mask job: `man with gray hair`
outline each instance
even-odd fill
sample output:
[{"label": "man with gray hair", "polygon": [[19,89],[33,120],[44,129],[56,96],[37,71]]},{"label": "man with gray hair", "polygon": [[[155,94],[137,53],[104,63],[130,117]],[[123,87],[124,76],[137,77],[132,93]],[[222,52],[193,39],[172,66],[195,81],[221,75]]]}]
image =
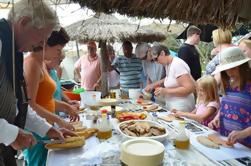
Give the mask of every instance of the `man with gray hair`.
[{"label": "man with gray hair", "polygon": [[8,20],[0,19],[0,78],[1,82],[0,87],[0,128],[1,132],[0,137],[0,166],[16,166],[15,157],[16,150],[20,150],[34,145],[36,141],[31,133],[25,132],[22,128],[26,128],[37,133],[42,136],[48,135],[51,138],[64,139],[64,134],[69,135],[73,135],[73,133],[67,130],[63,129],[60,131],[54,128],[43,119],[36,114],[34,110],[28,109],[28,97],[26,91],[26,87],[23,75],[23,52],[43,49],[43,44],[47,39],[52,31],[58,23],[58,19],[54,11],[46,4],[41,0],[21,0],[14,4],[15,12],[13,7],[8,15]]},{"label": "man with gray hair", "polygon": [[135,51],[136,56],[140,59],[142,60],[142,65],[144,74],[147,78],[147,86],[145,87],[145,91],[148,92],[149,92],[154,89],[153,84],[153,83],[165,78],[165,70],[164,66],[154,61],[153,62],[153,58],[151,54],[151,46],[147,43],[144,42],[137,44]]}]

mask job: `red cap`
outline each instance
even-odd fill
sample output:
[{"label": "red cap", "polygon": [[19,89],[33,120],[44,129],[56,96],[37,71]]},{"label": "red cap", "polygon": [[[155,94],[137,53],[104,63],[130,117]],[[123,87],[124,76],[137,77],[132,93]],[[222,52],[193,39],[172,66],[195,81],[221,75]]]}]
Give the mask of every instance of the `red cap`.
[{"label": "red cap", "polygon": [[103,114],[108,112],[108,110],[104,109],[102,110],[101,111],[102,115]]},{"label": "red cap", "polygon": [[95,48],[96,50],[97,47],[95,42],[94,41],[90,41],[87,43],[87,47]]}]

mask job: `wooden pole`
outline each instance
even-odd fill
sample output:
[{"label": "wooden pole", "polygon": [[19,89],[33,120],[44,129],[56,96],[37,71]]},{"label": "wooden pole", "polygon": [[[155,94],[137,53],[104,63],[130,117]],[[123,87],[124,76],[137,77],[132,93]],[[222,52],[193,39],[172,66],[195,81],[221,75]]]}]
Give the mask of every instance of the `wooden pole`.
[{"label": "wooden pole", "polygon": [[79,48],[77,39],[76,42],[77,54],[78,60],[80,57]]},{"label": "wooden pole", "polygon": [[102,97],[103,97],[107,96],[109,91],[108,86],[108,80],[107,82],[108,74],[108,63],[109,59],[105,57],[108,57],[104,55],[108,54],[107,53],[106,45],[106,41],[99,41],[100,50],[101,60],[101,87]]}]

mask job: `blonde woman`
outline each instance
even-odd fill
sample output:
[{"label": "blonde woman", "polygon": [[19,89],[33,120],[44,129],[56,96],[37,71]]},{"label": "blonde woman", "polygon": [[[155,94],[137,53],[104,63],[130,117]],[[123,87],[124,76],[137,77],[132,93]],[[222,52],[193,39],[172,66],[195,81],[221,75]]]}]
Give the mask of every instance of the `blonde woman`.
[{"label": "blonde woman", "polygon": [[212,76],[208,75],[197,80],[197,91],[198,97],[196,103],[196,107],[191,113],[178,111],[177,110],[173,110],[175,116],[182,117],[186,117],[197,121],[206,126],[208,126],[208,124],[216,115],[218,111],[220,103],[219,104],[219,99],[216,80]]},{"label": "blonde woman", "polygon": [[214,71],[216,67],[219,63],[219,59],[218,54],[223,50],[226,48],[233,46],[233,44],[231,44],[232,40],[232,35],[230,31],[229,30],[217,29],[212,32],[213,43],[215,48],[211,51],[211,56],[214,58],[207,64],[206,69],[206,74],[210,74]]}]

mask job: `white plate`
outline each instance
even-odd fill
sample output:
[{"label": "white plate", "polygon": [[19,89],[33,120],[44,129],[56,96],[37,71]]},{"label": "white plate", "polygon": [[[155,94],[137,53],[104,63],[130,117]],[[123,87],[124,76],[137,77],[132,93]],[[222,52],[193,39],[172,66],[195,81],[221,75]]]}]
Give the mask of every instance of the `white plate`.
[{"label": "white plate", "polygon": [[121,161],[126,164],[132,166],[137,166],[141,165],[148,166],[161,165],[161,164],[163,160],[165,148],[163,144],[157,141],[149,139],[141,138],[136,138],[138,139],[134,139],[123,142],[121,146]]},{"label": "white plate", "polygon": [[105,98],[107,99],[102,99],[99,101],[100,105],[105,106],[115,105],[119,102],[117,101],[119,100],[115,99]]},{"label": "white plate", "polygon": [[128,120],[130,121],[125,121],[118,124],[117,128],[118,130],[121,134],[124,137],[128,139],[141,138],[147,138],[156,140],[162,142],[160,141],[164,141],[167,138],[168,134],[168,132],[165,128],[165,134],[159,136],[143,137],[135,137],[126,135],[125,133],[121,131],[120,126],[123,124],[133,122],[131,121],[138,122],[146,122],[152,125],[159,127],[164,128],[163,126],[156,122],[149,120]]},{"label": "white plate", "polygon": [[148,107],[147,108],[151,106],[153,105],[151,105],[142,106],[142,109],[145,111],[150,112],[154,112],[158,111],[162,109],[162,107],[161,107],[157,104],[152,104],[158,106],[157,108],[151,110],[145,109],[144,108],[144,107]]},{"label": "white plate", "polygon": [[[124,108],[119,106],[116,106],[115,109],[115,111],[119,111],[117,112],[124,111],[128,111]],[[104,109],[108,111],[109,112],[111,112],[111,106],[105,106],[103,107],[102,107],[98,110],[104,110]]]}]

